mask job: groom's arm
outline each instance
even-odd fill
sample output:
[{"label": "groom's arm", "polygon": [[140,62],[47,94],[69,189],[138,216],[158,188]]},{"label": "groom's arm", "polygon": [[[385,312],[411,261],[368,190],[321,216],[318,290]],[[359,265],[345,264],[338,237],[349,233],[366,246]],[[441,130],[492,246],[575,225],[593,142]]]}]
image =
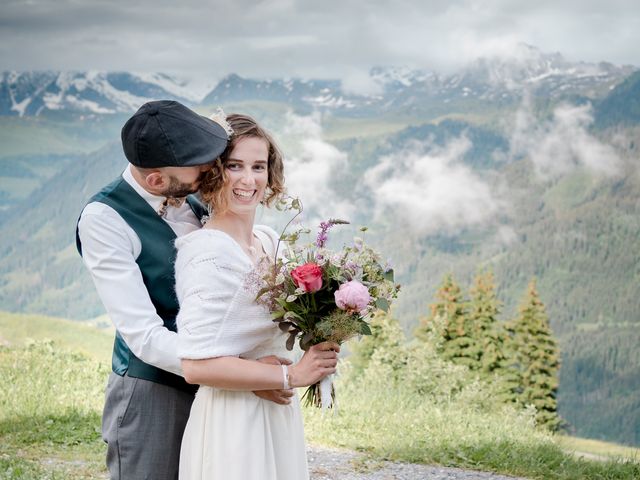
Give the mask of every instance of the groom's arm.
[{"label": "groom's arm", "polygon": [[77,226],[82,246],[83,261],[91,274],[95,287],[110,318],[127,345],[136,356],[146,363],[182,376],[181,362],[177,355],[177,334],[167,329],[152,303],[138,266],[135,261],[141,250],[140,240],[135,233],[111,207],[97,202],[87,205]]}]

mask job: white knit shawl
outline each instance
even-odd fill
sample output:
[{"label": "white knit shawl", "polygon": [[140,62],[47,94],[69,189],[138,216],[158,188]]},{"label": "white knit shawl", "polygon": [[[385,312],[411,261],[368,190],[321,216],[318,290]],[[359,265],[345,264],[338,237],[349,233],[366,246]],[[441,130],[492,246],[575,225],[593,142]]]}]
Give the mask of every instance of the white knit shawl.
[{"label": "white knit shawl", "polygon": [[[277,352],[273,351],[273,345],[284,346],[286,340],[266,309],[255,302],[255,292],[246,288],[245,279],[253,267],[251,260],[234,240],[224,232],[213,229],[201,229],[176,239],[177,257],[175,267],[176,291],[180,306],[177,318],[178,340],[178,357],[186,359],[199,359],[226,356],[240,356],[246,358],[258,358],[265,355],[282,353],[279,347]],[[255,225],[254,232],[261,241],[267,254],[273,258],[279,235],[269,227]]]}]

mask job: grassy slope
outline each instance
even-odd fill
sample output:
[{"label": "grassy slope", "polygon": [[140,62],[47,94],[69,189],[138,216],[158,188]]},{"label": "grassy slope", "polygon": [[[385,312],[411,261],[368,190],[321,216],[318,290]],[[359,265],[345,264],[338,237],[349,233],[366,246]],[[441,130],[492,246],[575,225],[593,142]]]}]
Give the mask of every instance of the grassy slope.
[{"label": "grassy slope", "polygon": [[558,442],[566,451],[573,452],[579,456],[602,458],[615,457],[640,460],[640,449],[597,440],[566,436],[558,436]]},{"label": "grassy slope", "polygon": [[23,346],[34,341],[51,340],[56,344],[66,349],[79,352],[94,360],[107,364],[110,363],[113,335],[110,331],[96,329],[92,326],[64,319],[39,315],[19,314],[0,312],[0,344],[6,346]]},{"label": "grassy slope", "polygon": [[534,428],[530,411],[517,411],[496,402],[492,388],[476,378],[467,370],[430,357],[418,349],[406,356],[395,354],[403,348],[375,352],[370,364],[359,377],[347,367],[337,382],[337,392],[340,409],[337,415],[326,415],[320,411],[306,408],[304,412],[307,437],[316,442],[365,452],[373,458],[452,466],[491,471],[536,479],[631,479],[640,476],[640,464],[617,455],[613,461],[594,462],[569,453],[549,434]]},{"label": "grassy slope", "polygon": [[100,438],[99,427],[104,385],[109,369],[111,334],[93,327],[64,319],[34,315],[13,314],[0,312],[0,377],[3,385],[0,391],[0,479],[69,479],[104,478],[104,445]]},{"label": "grassy slope", "polygon": [[[59,318],[1,313],[0,318],[0,336],[12,346],[0,346],[0,377],[11,386],[0,391],[0,479],[63,479],[102,478],[105,474],[103,463],[104,448],[99,435],[99,421],[104,381],[108,371],[105,361],[110,347],[110,334]],[[558,461],[564,464],[556,478],[571,478],[572,472],[584,478],[632,478],[640,469],[617,461],[606,468],[563,456],[553,444],[525,435],[526,425],[510,425],[509,421],[475,411],[463,411],[458,407],[426,408],[422,400],[391,394],[383,380],[379,386],[371,382],[365,397],[345,384],[340,386],[341,414],[327,417],[314,410],[305,410],[308,438],[315,442],[358,449],[367,452],[373,458],[391,458],[399,460],[437,463],[510,472],[535,478],[544,478],[550,462]],[[561,441],[564,448],[601,456],[637,457],[637,451],[605,443],[566,438]],[[55,339],[55,344],[47,342],[42,339]]]}]

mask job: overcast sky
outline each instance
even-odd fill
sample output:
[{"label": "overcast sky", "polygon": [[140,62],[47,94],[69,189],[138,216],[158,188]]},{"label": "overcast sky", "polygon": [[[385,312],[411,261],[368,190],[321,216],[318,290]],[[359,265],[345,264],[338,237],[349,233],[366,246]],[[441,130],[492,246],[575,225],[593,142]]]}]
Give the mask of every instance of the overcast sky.
[{"label": "overcast sky", "polygon": [[476,57],[508,54],[520,41],[535,46],[546,52],[560,52],[569,60],[601,61],[640,66],[640,4],[639,0],[354,0],[277,0],[261,1],[239,0],[181,0],[0,0],[0,48],[1,70],[51,69],[56,70],[122,70],[142,72],[164,72],[213,81],[231,72],[250,77],[348,78],[362,75],[375,65],[394,65],[440,71],[451,70]]}]

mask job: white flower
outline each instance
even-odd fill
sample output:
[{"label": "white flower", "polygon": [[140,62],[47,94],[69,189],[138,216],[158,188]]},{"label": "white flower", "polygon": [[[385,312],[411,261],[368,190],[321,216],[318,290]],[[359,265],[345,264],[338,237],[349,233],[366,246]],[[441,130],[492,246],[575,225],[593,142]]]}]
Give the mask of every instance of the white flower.
[{"label": "white flower", "polygon": [[298,298],[294,295],[290,295],[286,298],[286,302],[289,303],[295,302],[297,299]]},{"label": "white flower", "polygon": [[276,277],[276,285],[279,285],[284,283],[285,279],[284,275],[281,273],[279,273]]}]

